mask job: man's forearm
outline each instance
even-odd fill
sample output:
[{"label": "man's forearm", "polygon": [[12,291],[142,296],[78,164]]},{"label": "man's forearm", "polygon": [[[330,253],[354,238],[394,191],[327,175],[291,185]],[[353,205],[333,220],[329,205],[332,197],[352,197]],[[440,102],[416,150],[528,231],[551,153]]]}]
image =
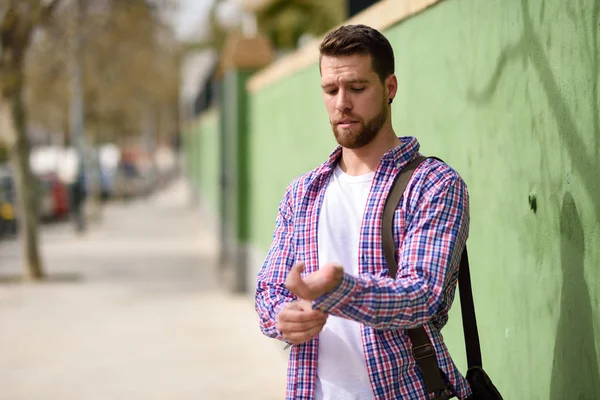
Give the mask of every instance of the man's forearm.
[{"label": "man's forearm", "polygon": [[333,291],[322,296],[313,302],[313,307],[333,315],[353,320],[380,330],[406,329],[422,325],[431,319],[436,310],[437,294],[430,290],[423,279],[404,279],[378,278],[368,275],[352,276],[345,273],[340,283]]},{"label": "man's forearm", "polygon": [[435,192],[425,196],[418,208],[413,210],[412,221],[404,238],[398,264],[398,279],[362,274],[357,277],[345,274],[335,289],[318,298],[312,305],[323,311],[359,322],[372,327],[385,330],[417,327],[429,321],[438,311],[443,299],[450,301],[456,287],[456,275],[461,254],[468,235],[468,205],[466,188],[463,181],[455,177],[439,182]]}]

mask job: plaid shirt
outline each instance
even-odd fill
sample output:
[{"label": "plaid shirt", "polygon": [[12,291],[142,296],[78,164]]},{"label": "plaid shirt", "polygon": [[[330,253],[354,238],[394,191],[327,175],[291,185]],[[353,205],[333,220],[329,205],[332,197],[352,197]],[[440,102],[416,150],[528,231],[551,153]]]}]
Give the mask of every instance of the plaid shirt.
[{"label": "plaid shirt", "polygon": [[[424,161],[414,172],[395,213],[394,232],[399,263],[396,281],[389,277],[382,245],[381,218],[386,197],[396,176],[406,164],[418,155],[419,143],[413,137],[401,137],[402,144],[384,154],[374,176],[361,227],[359,249],[359,276],[344,274],[340,286],[313,302],[313,308],[360,322],[364,350],[371,384],[376,400],[428,399],[420,370],[413,357],[406,329],[424,326],[435,349],[444,380],[460,399],[466,398],[471,392],[467,382],[455,366],[444,343],[440,330],[446,323],[455,292],[460,256],[468,235],[469,216],[467,187],[457,173],[444,163],[431,159]],[[296,261],[305,261],[304,276],[319,269],[317,242],[317,222],[329,178],[341,156],[339,146],[327,161],[314,170],[294,180],[288,187],[280,204],[272,244],[258,277],[255,304],[262,332],[270,337],[286,341],[276,327],[278,313],[288,303],[297,299],[284,286],[288,271]],[[292,346],[289,360],[286,398],[290,400],[313,399],[318,359],[318,336],[306,343]]]}]

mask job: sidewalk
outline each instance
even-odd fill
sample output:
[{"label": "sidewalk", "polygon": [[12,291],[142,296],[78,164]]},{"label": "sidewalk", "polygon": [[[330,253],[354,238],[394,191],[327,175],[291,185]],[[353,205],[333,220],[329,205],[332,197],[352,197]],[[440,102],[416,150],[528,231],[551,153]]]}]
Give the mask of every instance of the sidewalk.
[{"label": "sidewalk", "polygon": [[127,204],[113,203],[104,209],[102,220],[92,224],[86,237],[76,237],[70,224],[56,224],[43,227],[42,246],[48,281],[40,284],[10,282],[12,277],[19,273],[19,244],[15,242],[0,242],[0,400],[200,400],[240,399],[275,400],[284,398],[287,358],[282,346],[260,334],[251,298],[231,296],[218,289],[215,274],[216,243],[214,235],[203,229],[197,212],[189,206],[185,184],[178,182],[164,192],[149,199]]}]

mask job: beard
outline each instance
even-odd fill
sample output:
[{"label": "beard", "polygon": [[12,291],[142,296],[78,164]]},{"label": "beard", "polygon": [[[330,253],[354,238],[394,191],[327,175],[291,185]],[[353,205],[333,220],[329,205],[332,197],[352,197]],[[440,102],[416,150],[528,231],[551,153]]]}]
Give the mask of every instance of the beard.
[{"label": "beard", "polygon": [[371,142],[376,137],[387,120],[388,112],[387,103],[384,103],[376,116],[366,122],[360,121],[352,127],[348,129],[340,128],[336,120],[331,122],[334,135],[336,140],[340,146],[350,149],[357,149],[365,146]]}]

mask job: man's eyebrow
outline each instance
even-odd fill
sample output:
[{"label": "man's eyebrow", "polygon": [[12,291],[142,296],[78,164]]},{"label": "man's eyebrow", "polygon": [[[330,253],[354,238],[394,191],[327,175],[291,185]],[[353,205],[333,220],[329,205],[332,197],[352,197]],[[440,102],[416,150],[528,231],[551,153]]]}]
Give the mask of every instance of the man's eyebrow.
[{"label": "man's eyebrow", "polygon": [[[369,83],[369,80],[367,79],[351,79],[353,80],[344,81],[344,83],[349,84],[364,84]],[[322,89],[323,88],[335,85],[337,83],[333,82],[328,82],[321,85]]]},{"label": "man's eyebrow", "polygon": [[352,84],[356,83],[360,83],[362,84],[369,83],[369,80],[367,79],[352,79],[354,80],[350,80],[346,82]]}]

